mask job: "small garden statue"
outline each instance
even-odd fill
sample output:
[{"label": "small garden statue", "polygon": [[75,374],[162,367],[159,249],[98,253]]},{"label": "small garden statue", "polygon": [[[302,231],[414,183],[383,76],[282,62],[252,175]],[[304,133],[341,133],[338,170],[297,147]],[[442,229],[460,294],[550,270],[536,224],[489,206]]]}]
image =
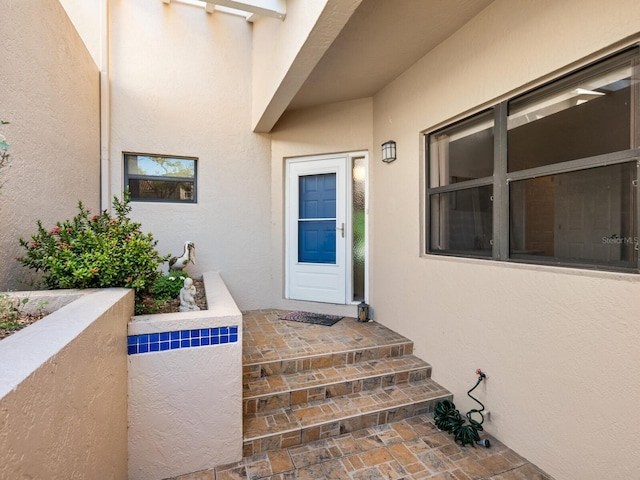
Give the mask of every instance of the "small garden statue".
[{"label": "small garden statue", "polygon": [[189,277],[184,279],[184,285],[180,292],[180,304],[179,311],[181,312],[198,311],[201,309],[196,305],[195,296],[196,292],[196,288],[193,284],[193,280]]}]

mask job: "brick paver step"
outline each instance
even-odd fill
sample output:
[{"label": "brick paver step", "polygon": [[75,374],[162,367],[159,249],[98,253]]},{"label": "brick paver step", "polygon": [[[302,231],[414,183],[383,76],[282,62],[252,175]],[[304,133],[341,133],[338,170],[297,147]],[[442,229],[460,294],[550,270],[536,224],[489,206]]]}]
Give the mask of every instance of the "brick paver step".
[{"label": "brick paver step", "polygon": [[379,345],[366,347],[359,349],[342,351],[338,350],[328,352],[301,354],[280,360],[251,363],[245,360],[243,364],[243,379],[246,383],[250,379],[276,375],[284,375],[305,372],[321,368],[334,367],[357,364],[363,362],[392,357],[400,357],[413,353],[413,342],[405,339],[392,342],[385,342]]},{"label": "brick paver step", "polygon": [[384,387],[305,403],[287,408],[272,409],[266,412],[257,412],[244,415],[244,456],[266,451],[275,450],[355,431],[433,411],[435,405],[440,399],[452,399],[451,393],[428,378],[419,381]]},{"label": "brick paver step", "polygon": [[313,401],[410,382],[430,378],[431,366],[413,355],[406,355],[401,357],[390,357],[331,367],[323,368],[288,374],[273,375],[264,377],[247,379],[244,386],[243,397],[243,410],[245,414],[265,411],[276,408],[284,408]]},{"label": "brick paver step", "polygon": [[300,372],[321,368],[334,367],[382,358],[403,356],[413,354],[413,342],[405,337],[375,322],[361,323],[352,318],[345,318],[330,327],[295,322],[280,319],[287,312],[270,310],[266,311],[248,312],[244,317],[243,346],[243,379]]}]

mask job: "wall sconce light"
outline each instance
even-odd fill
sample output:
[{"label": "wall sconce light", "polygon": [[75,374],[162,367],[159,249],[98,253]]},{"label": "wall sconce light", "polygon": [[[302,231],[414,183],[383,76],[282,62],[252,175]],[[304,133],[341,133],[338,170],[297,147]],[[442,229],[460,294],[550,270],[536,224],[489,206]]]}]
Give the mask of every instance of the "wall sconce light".
[{"label": "wall sconce light", "polygon": [[358,305],[358,321],[361,322],[368,322],[369,320],[369,305],[363,301],[361,301]]},{"label": "wall sconce light", "polygon": [[391,140],[382,144],[382,162],[388,163],[393,162],[396,158],[396,141]]}]

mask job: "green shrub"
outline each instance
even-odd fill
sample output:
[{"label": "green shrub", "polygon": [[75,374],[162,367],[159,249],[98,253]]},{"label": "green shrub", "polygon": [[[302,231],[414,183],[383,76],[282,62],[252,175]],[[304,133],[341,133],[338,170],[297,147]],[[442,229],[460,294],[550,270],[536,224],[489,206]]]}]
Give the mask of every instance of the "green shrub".
[{"label": "green shrub", "polygon": [[162,301],[168,299],[177,298],[184,284],[184,279],[190,276],[185,271],[179,273],[171,272],[156,279],[151,289],[154,299]]},{"label": "green shrub", "polygon": [[123,287],[135,289],[137,305],[141,303],[142,296],[148,292],[160,274],[158,268],[170,255],[161,257],[155,249],[157,242],[150,233],[145,234],[140,231],[140,223],[131,221],[128,216],[131,210],[129,193],[125,192],[122,201],[114,196],[113,204],[115,216],[111,217],[105,209],[101,214],[91,216],[90,211],[83,206],[82,202],[78,203],[79,212],[72,219],[56,223],[56,227],[46,231],[41,221],[37,221],[38,233],[30,235],[31,240],[20,239],[20,244],[26,251],[25,256],[16,258],[20,263],[34,270],[43,272],[42,280],[45,287],[51,289],[70,288]]}]

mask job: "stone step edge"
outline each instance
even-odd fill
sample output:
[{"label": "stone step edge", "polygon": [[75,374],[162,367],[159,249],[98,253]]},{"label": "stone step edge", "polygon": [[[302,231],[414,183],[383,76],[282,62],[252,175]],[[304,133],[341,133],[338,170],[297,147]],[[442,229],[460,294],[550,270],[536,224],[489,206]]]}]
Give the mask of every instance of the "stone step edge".
[{"label": "stone step edge", "polygon": [[[413,341],[407,340],[360,348],[309,355],[300,354],[299,356],[288,358],[247,363],[243,362],[243,378],[258,378],[263,375],[256,376],[248,374],[245,370],[253,367],[274,366],[278,364],[282,365],[284,362],[288,363],[302,361],[309,361],[327,358],[333,358],[337,356],[354,354],[354,361],[350,362],[346,361],[342,363],[327,365],[322,365],[325,367],[359,363],[362,359],[355,360],[355,355],[359,352],[369,352],[388,348],[403,347],[402,352],[398,351],[397,355],[390,355],[390,357],[398,357],[413,354]],[[263,376],[293,373],[310,370],[323,367],[316,367],[311,366],[308,368],[304,368],[288,372],[282,372],[282,367],[278,370]],[[385,357],[373,357],[376,358],[387,358]],[[407,351],[406,347],[409,347]]]},{"label": "stone step edge", "polygon": [[299,425],[292,428],[257,436],[249,437],[243,435],[243,441],[253,441],[271,437],[275,435],[281,435],[307,429],[316,428],[342,421],[353,419],[361,416],[377,414],[394,410],[424,402],[436,402],[440,400],[453,398],[453,393],[447,393],[439,394],[431,398],[415,401],[407,402],[395,405],[391,407],[383,407],[369,411],[332,419],[308,425]]},{"label": "stone step edge", "polygon": [[[283,390],[274,390],[266,393],[244,396],[242,400],[254,400],[273,396],[293,393],[313,389],[333,386],[348,382],[354,382],[360,380],[368,380],[376,378],[381,378],[386,376],[393,375],[400,373],[411,373],[423,370],[431,370],[431,365],[419,366],[399,369],[392,372],[371,374],[372,375],[365,375],[352,378],[343,379],[336,381],[329,381],[322,383],[300,387],[287,387]],[[411,379],[407,381],[402,383],[410,383]],[[429,375],[425,378],[430,378],[430,373]]]},{"label": "stone step edge", "polygon": [[[324,382],[316,384],[311,384],[299,387],[290,387],[288,386],[281,390],[275,390],[265,393],[249,395],[245,395],[243,390],[243,401],[248,400],[253,400],[302,391],[306,390],[326,387],[338,385],[345,382],[354,382],[360,380],[379,378],[400,373],[410,373],[424,370],[428,370],[427,378],[430,378],[432,366],[423,360],[423,365],[403,368],[384,373],[371,373],[373,374],[362,373],[358,376],[340,379],[336,381],[328,380]],[[387,357],[389,358],[377,360],[382,361],[392,358],[401,358],[399,357]],[[282,376],[286,378],[287,374],[280,374]],[[324,370],[322,369],[312,369],[315,370]],[[409,380],[403,383],[409,383]],[[325,367],[328,368],[336,368],[334,367]]]},{"label": "stone step edge", "polygon": [[243,363],[243,367],[274,363],[285,361],[291,361],[309,359],[326,356],[353,353],[363,351],[388,347],[393,347],[415,343],[411,340],[407,339],[406,340],[369,346],[361,348],[334,351],[323,353],[306,355],[302,354],[299,356],[274,360],[261,361],[248,363]]}]

